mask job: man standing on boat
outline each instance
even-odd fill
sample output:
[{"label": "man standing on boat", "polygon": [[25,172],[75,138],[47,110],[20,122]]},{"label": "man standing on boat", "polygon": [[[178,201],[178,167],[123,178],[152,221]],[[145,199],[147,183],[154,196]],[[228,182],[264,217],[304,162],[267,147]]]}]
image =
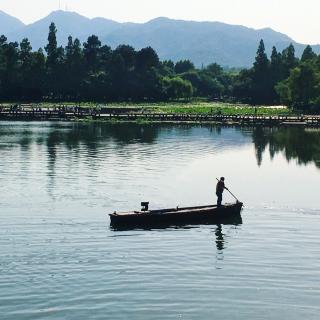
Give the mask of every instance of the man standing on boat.
[{"label": "man standing on boat", "polygon": [[225,179],[224,177],[221,177],[217,184],[216,189],[216,194],[218,199],[217,200],[217,206],[218,208],[221,207],[222,201],[222,195],[224,191],[224,189],[228,190],[228,188],[226,188],[224,183]]}]

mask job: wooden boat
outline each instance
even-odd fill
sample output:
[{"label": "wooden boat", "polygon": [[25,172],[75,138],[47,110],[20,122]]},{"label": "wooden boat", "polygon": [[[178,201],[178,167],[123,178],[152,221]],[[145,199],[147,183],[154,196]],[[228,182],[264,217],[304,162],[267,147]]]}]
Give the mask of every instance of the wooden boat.
[{"label": "wooden boat", "polygon": [[[222,224],[227,223],[235,219],[239,222],[239,217],[241,222],[241,217],[240,213],[244,203],[239,202],[232,204],[227,204],[220,207],[219,208],[215,205],[200,206],[196,207],[174,208],[158,210],[149,210],[148,207],[149,203],[145,202],[141,203],[143,207],[141,211],[123,212],[109,214],[111,221],[111,226],[116,227],[134,226],[135,227],[148,227],[170,225],[202,224]],[[233,224],[240,224],[236,222]]]}]

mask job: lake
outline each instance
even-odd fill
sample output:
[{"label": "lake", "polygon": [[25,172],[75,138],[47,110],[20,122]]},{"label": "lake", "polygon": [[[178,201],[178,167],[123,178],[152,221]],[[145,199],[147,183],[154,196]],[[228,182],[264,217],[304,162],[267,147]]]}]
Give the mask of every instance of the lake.
[{"label": "lake", "polygon": [[[320,130],[300,128],[228,127],[192,125],[160,125],[24,122],[0,122],[0,318],[8,320],[53,319],[256,319],[320,319],[320,200],[319,196],[320,174]],[[216,202],[215,191],[216,177],[226,176],[226,185],[245,205],[242,215],[242,225],[208,225],[149,230],[114,231],[109,225],[108,213],[123,210],[140,209],[140,201],[149,201],[152,209],[179,206],[205,205]],[[224,193],[224,202],[234,201],[230,195]]]}]

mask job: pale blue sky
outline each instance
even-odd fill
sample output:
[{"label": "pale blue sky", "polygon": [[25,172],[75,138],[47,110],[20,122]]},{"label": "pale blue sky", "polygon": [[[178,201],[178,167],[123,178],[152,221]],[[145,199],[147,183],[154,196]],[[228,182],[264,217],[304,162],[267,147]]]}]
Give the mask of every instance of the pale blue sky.
[{"label": "pale blue sky", "polygon": [[271,27],[276,30],[287,34],[295,40],[303,43],[320,44],[320,0],[314,0],[263,0],[142,0],[49,0],[0,0],[0,9],[20,19],[25,23],[29,23],[45,16],[51,11],[59,9],[59,1],[61,9],[66,9],[77,12],[88,17],[95,17],[99,16],[119,21],[144,22],[159,16],[181,19],[203,21],[220,21],[233,24],[239,24],[255,28]]}]

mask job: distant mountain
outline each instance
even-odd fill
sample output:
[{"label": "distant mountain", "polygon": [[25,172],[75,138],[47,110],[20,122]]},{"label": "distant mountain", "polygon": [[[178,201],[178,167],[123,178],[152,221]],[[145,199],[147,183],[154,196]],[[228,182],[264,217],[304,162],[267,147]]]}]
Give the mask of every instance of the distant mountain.
[{"label": "distant mountain", "polygon": [[[55,22],[58,30],[58,40],[60,44],[65,45],[69,35],[79,38],[82,43],[92,34],[97,35],[103,43],[115,47],[121,44],[128,44],[138,49],[148,46],[153,47],[158,53],[161,59],[170,59],[176,61],[182,59],[190,59],[198,66],[216,62],[224,66],[237,67],[246,67],[252,65],[260,39],[264,39],[269,54],[274,44],[281,51],[291,43],[295,46],[298,56],[304,51],[305,45],[299,44],[287,36],[269,28],[257,30],[245,27],[217,22],[200,22],[176,20],[165,18],[158,18],[142,24],[134,23],[120,23],[102,18],[90,19],[73,12],[55,11],[48,16],[32,24],[13,29],[9,33],[0,27],[0,33],[5,33],[10,41],[21,41],[24,37],[28,37],[34,49],[45,46],[47,42],[48,30],[51,22]],[[320,45],[313,46],[315,52],[320,53]]]},{"label": "distant mountain", "polygon": [[[299,55],[306,46],[295,43],[292,39],[285,35],[270,29],[255,30],[250,28],[217,22],[197,22],[191,21],[173,20],[166,18],[158,18],[143,24],[137,24],[125,26],[110,33],[104,38],[104,41],[114,47],[120,44],[125,43],[129,44],[138,49],[150,45],[156,50],[162,59],[171,59],[175,61],[182,59],[190,59],[198,66],[216,62],[224,66],[241,67],[246,66],[250,66],[253,62],[260,39],[264,39],[267,50],[270,54],[273,44],[281,51],[292,42],[295,46]],[[314,49],[320,53],[320,45]]]},{"label": "distant mountain", "polygon": [[55,22],[58,30],[57,37],[59,43],[63,45],[67,45],[67,40],[69,35],[79,38],[83,43],[90,35],[95,34],[99,36],[99,37],[118,28],[121,24],[111,20],[100,18],[89,19],[76,13],[63,11],[55,11],[46,17],[32,24],[26,26],[22,29],[8,33],[8,38],[13,41],[20,41],[24,38],[28,38],[30,41],[34,49],[39,49],[37,48],[46,46],[50,22]]},{"label": "distant mountain", "polygon": [[7,14],[0,10],[0,32],[1,36],[2,34],[7,35],[9,32],[16,31],[21,29],[26,26],[19,20]]}]

